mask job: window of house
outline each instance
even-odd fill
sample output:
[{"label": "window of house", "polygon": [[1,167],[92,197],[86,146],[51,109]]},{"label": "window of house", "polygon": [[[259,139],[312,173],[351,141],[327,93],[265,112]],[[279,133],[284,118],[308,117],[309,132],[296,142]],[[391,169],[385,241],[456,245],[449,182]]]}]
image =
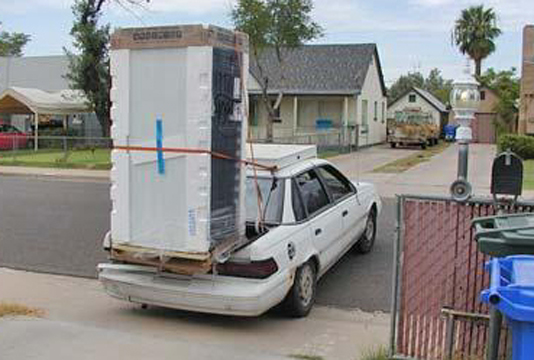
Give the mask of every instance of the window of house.
[{"label": "window of house", "polygon": [[313,169],[300,175],[295,178],[298,187],[308,214],[312,215],[325,208],[330,203],[326,192],[317,174]]},{"label": "window of house", "polygon": [[361,121],[362,125],[366,126],[368,123],[368,100],[362,100],[362,104]]},{"label": "window of house", "polygon": [[485,91],[480,91],[480,100],[483,100],[481,101],[485,100],[486,96],[485,97],[486,93]]},{"label": "window of house", "polygon": [[385,102],[382,102],[381,113],[381,122],[384,123],[385,123]]},{"label": "window of house", "polygon": [[409,102],[411,103],[415,103],[416,101],[416,95],[414,94],[410,94],[409,97]]},{"label": "window of house", "polygon": [[374,103],[374,121],[377,121],[378,117],[378,103],[376,100]]},{"label": "window of house", "polygon": [[249,124],[252,126],[258,126],[258,106],[257,101],[253,100],[251,100],[249,104],[250,108],[249,109]]},{"label": "window of house", "polygon": [[[277,123],[281,123],[282,121],[281,116],[280,118],[280,113],[281,103],[278,108],[274,109],[274,113],[275,117],[274,122]],[[276,100],[272,101],[271,102],[271,106],[274,108],[275,104],[276,104]]]}]

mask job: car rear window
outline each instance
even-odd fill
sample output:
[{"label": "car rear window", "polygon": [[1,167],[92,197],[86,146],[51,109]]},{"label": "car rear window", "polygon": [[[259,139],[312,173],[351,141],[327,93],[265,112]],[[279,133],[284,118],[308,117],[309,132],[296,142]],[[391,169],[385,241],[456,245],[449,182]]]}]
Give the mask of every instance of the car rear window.
[{"label": "car rear window", "polygon": [[253,222],[260,220],[259,212],[258,197],[260,196],[262,205],[263,219],[266,224],[277,224],[281,223],[282,219],[284,188],[284,180],[275,178],[257,178],[257,186],[254,177],[248,177],[246,181],[246,193],[245,197],[246,209],[246,221]]}]

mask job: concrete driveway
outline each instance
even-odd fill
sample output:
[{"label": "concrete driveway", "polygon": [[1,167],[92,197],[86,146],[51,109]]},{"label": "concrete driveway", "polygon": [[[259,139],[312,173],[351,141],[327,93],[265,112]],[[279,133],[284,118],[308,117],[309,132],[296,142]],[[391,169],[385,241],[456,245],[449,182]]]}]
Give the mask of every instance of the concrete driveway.
[{"label": "concrete driveway", "polygon": [[[341,156],[330,159],[353,179],[372,182],[376,185],[381,196],[386,197],[392,197],[397,194],[448,195],[450,184],[457,178],[457,166],[458,144],[451,144],[445,151],[433,157],[430,161],[424,162],[402,173],[372,173],[373,169],[388,162],[414,154],[420,150],[394,149],[389,149],[381,146],[355,153]],[[489,195],[492,162],[496,153],[496,146],[489,144],[470,144],[468,180],[472,183],[475,195]]]}]

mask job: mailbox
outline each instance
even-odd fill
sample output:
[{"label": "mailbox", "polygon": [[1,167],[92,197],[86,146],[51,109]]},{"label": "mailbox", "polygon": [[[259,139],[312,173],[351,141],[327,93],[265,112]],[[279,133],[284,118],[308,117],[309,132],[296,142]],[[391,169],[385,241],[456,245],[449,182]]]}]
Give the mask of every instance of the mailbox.
[{"label": "mailbox", "polygon": [[494,160],[492,168],[491,189],[491,193],[494,195],[507,195],[520,196],[522,193],[523,171],[523,164],[521,159],[515,154],[509,151],[507,151],[498,155]]}]

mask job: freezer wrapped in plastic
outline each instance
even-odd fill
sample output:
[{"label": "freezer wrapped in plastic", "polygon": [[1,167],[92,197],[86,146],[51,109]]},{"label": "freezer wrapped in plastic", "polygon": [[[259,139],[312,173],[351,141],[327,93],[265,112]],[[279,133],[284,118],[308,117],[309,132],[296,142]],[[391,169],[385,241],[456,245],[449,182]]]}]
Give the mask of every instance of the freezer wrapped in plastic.
[{"label": "freezer wrapped in plastic", "polygon": [[112,106],[111,113],[114,148],[112,152],[111,191],[112,206],[111,221],[112,256],[123,260],[137,263],[164,264],[168,266],[177,260],[210,262],[215,253],[230,249],[245,238],[244,190],[245,172],[241,162],[245,155],[246,113],[246,77],[248,73],[248,41],[246,35],[212,26],[186,25],[178,26],[120,29],[113,34],[111,42]]}]

